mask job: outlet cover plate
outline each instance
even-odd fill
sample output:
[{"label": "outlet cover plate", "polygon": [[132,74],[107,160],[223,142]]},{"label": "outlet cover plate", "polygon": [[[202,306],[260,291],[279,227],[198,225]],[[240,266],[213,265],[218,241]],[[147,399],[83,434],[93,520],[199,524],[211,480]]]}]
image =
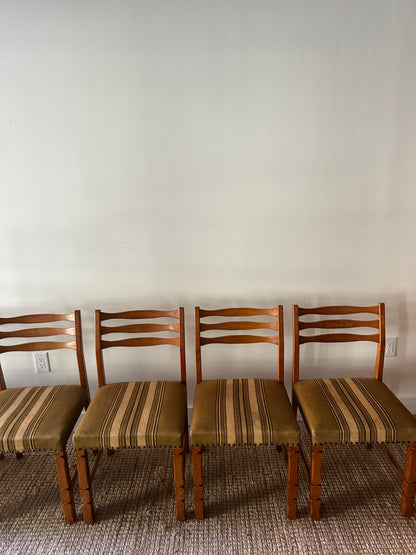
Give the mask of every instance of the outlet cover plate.
[{"label": "outlet cover plate", "polygon": [[392,357],[396,356],[397,342],[397,337],[392,337],[394,338],[388,338],[386,339],[385,350],[385,356],[388,357]]},{"label": "outlet cover plate", "polygon": [[39,352],[41,351],[33,353],[34,364],[35,366],[35,372],[38,373],[45,373],[50,372],[50,367],[49,363],[48,352]]}]

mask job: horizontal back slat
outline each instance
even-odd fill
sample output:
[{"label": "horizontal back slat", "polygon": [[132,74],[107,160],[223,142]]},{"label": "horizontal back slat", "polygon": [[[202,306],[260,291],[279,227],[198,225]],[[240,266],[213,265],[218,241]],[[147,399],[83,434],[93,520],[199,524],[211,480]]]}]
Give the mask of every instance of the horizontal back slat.
[{"label": "horizontal back slat", "polygon": [[114,333],[145,333],[163,331],[169,331],[179,333],[180,330],[179,323],[177,324],[136,324],[117,326],[101,326],[101,333],[102,335]]},{"label": "horizontal back slat", "polygon": [[15,345],[0,346],[0,353],[10,352],[15,351],[44,351],[60,349],[69,349],[76,350],[76,342],[60,342],[54,341],[50,342],[45,341],[41,342],[36,342],[26,343]]},{"label": "horizontal back slat", "polygon": [[[385,343],[385,306],[383,302],[376,305],[363,307],[353,306],[329,306],[309,308],[302,308],[297,305],[293,305],[293,360],[292,379],[294,384],[299,381],[300,355],[300,345],[311,343],[328,343],[372,342],[377,344],[376,351],[376,361],[374,375],[375,379],[382,380]],[[378,319],[364,319],[359,317],[347,318],[341,318],[345,315],[355,315],[359,314],[371,314],[376,315]],[[310,315],[326,316],[335,317],[304,321],[300,321],[301,317]],[[305,334],[300,334],[301,330],[331,330],[330,333]],[[344,330],[356,331],[358,333],[345,333]],[[363,334],[361,329],[356,328],[367,328],[367,332]],[[377,333],[371,332],[368,328],[373,328]],[[342,330],[341,332],[332,330]]]},{"label": "horizontal back slat", "polygon": [[[179,320],[180,314],[179,310],[168,311],[158,310],[131,310],[114,313],[109,313],[97,311],[100,320],[99,333],[102,336],[110,334],[137,334],[159,332],[173,332],[180,335],[180,325]],[[137,337],[124,339],[104,340],[100,340],[100,348],[105,349],[111,347],[132,347],[145,346],[168,345],[180,346],[180,338],[176,337],[172,338],[160,336],[161,337]],[[145,320],[155,318],[174,318],[179,321],[172,323],[137,323],[110,325],[101,325],[103,321],[124,319],[129,320]]]},{"label": "horizontal back slat", "polygon": [[209,324],[203,323],[200,324],[200,331],[219,330],[241,330],[264,329],[271,329],[278,330],[278,325],[276,321],[272,322],[261,322],[239,321],[234,322],[225,322]]},{"label": "horizontal back slat", "polygon": [[305,322],[299,321],[299,330],[308,329],[339,329],[344,328],[369,327],[377,329],[379,328],[379,324],[378,320],[336,320],[319,320],[321,321]]},{"label": "horizontal back slat", "polygon": [[[115,312],[103,312],[97,309],[95,313],[95,337],[98,383],[100,388],[106,383],[103,352],[106,349],[116,347],[148,347],[168,345],[179,347],[181,383],[186,383],[185,341],[184,322],[184,310],[182,306],[177,309],[171,310],[144,309]],[[134,337],[111,339],[107,337],[111,334],[135,334]],[[168,319],[168,323],[150,323],[145,321],[149,319]],[[117,320],[133,320],[128,323],[114,322]],[[142,336],[149,333],[155,333],[157,336]],[[102,322],[107,322],[112,321],[107,325],[103,325]],[[162,336],[167,333],[176,336]],[[158,337],[158,332],[162,333]]]},{"label": "horizontal back slat", "polygon": [[371,335],[359,334],[345,334],[341,333],[339,334],[326,334],[310,336],[299,336],[299,342],[300,344],[316,342],[326,343],[333,342],[344,342],[363,341],[367,341],[379,343],[380,339],[380,335],[378,334]]},{"label": "horizontal back slat", "polygon": [[277,308],[267,309],[245,308],[225,308],[227,309],[209,310],[199,309],[200,318],[212,316],[225,317],[239,317],[263,315],[277,316],[278,312]]},{"label": "horizontal back slat", "polygon": [[278,337],[276,336],[269,337],[263,336],[241,335],[232,335],[228,336],[223,336],[210,338],[200,337],[200,344],[203,345],[211,344],[215,343],[232,344],[257,343],[266,343],[278,344]]},{"label": "horizontal back slat", "polygon": [[[214,310],[205,310],[195,306],[195,336],[196,358],[196,370],[197,384],[202,381],[201,347],[205,345],[216,344],[242,345],[246,344],[271,344],[277,346],[277,377],[280,382],[284,381],[284,368],[283,307],[280,305],[272,308],[252,308],[248,307],[238,308],[225,308]],[[203,336],[202,333],[216,331],[215,336]],[[201,321],[205,318],[215,318],[215,321]],[[263,320],[257,316],[266,317],[264,322],[258,320]],[[251,330],[259,332],[257,334],[249,333]],[[221,318],[227,318],[227,321],[217,320]],[[229,333],[233,331],[241,332],[237,334]],[[243,318],[252,318],[247,320]]]},{"label": "horizontal back slat", "polygon": [[[278,344],[278,323],[277,318],[279,311],[278,307],[268,309],[250,308],[227,308],[215,310],[205,310],[199,309],[199,316],[197,333],[200,338],[200,346],[214,343],[233,344],[256,343],[269,343]],[[200,334],[214,330],[219,331],[239,331],[244,332],[250,330],[271,330],[275,333],[271,335],[249,335],[242,333],[239,335],[225,335],[213,337],[204,337]],[[234,320],[207,322],[202,321],[203,318],[232,318],[255,317],[260,316],[273,317],[273,321],[267,321],[263,322],[247,320]]]},{"label": "horizontal back slat", "polygon": [[110,341],[104,340],[101,341],[101,348],[103,349],[111,347],[131,347],[148,346],[165,345],[169,345],[180,346],[180,337],[174,338],[142,337],[140,338],[131,338],[127,339]]},{"label": "horizontal back slat", "polygon": [[299,316],[314,314],[321,315],[333,315],[356,314],[365,313],[378,314],[379,310],[378,306],[376,305],[368,307],[346,306],[331,306],[311,308],[306,308],[298,307],[298,312]]},{"label": "horizontal back slat", "polygon": [[0,318],[0,325],[2,324],[25,323],[23,324],[40,323],[45,323],[52,322],[61,321],[65,320],[74,322],[75,318],[73,312],[68,314],[44,314],[24,315],[15,317],[5,318]]},{"label": "horizontal back slat", "polygon": [[104,312],[100,311],[100,321],[112,319],[138,319],[171,317],[175,318],[179,318],[179,310],[168,311],[158,310],[132,310],[130,311],[125,311],[121,312],[113,313]]},{"label": "horizontal back slat", "polygon": [[[76,336],[76,331],[75,327],[67,327],[35,326],[38,324],[62,322],[64,321],[75,322],[75,313],[63,314],[58,314],[49,313],[45,314],[34,314],[0,318],[0,325],[4,326],[21,324],[28,325],[34,325],[31,327],[5,330],[4,327],[0,332],[0,340],[22,338],[46,338],[54,336]],[[35,341],[24,343],[16,343],[0,346],[0,353],[23,351],[37,351],[63,349],[71,349],[76,350],[76,341],[49,341],[45,339],[41,341]]]},{"label": "horizontal back slat", "polygon": [[[64,349],[75,351],[80,385],[84,388],[88,387],[83,349],[82,335],[81,314],[78,309],[73,312],[61,314],[54,313],[34,314],[0,318],[0,324],[2,328],[0,332],[0,340],[7,340],[7,344],[0,344],[0,354],[11,352],[23,352],[52,351]],[[3,372],[0,366],[0,390],[6,388]],[[23,337],[27,340],[19,343]],[[66,321],[73,324],[65,324]],[[10,327],[16,329],[4,329]],[[51,324],[45,326],[40,324]]]},{"label": "horizontal back slat", "polygon": [[0,332],[0,339],[12,338],[23,337],[42,337],[64,335],[68,335],[75,336],[75,328],[28,328],[26,329],[12,330],[4,332]]}]

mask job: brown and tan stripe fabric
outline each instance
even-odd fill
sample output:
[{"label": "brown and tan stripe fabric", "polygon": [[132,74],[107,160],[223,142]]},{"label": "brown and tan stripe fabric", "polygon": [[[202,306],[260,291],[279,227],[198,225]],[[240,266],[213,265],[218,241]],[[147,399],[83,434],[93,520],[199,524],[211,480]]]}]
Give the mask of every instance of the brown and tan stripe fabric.
[{"label": "brown and tan stripe fabric", "polygon": [[0,451],[13,452],[48,449],[62,450],[86,401],[86,389],[79,386],[43,386],[39,387],[13,388],[0,391]]},{"label": "brown and tan stripe fabric", "polygon": [[304,380],[294,385],[295,395],[312,438],[313,444],[334,443],[393,443],[401,441],[416,441],[416,420],[388,388],[380,381],[368,378],[334,378],[328,379]]},{"label": "brown and tan stripe fabric", "polygon": [[239,445],[262,444],[297,444],[299,440],[299,428],[294,416],[284,385],[275,380],[255,379],[230,379],[226,380],[210,380],[204,381],[197,385],[195,396],[190,434],[192,445]]},{"label": "brown and tan stripe fabric", "polygon": [[180,382],[152,381],[150,382],[132,382],[109,384],[99,388],[74,435],[74,444],[76,449],[99,448],[151,447],[167,446],[181,447],[185,423],[186,405],[186,386]]},{"label": "brown and tan stripe fabric", "polygon": [[340,443],[388,442],[397,442],[397,431],[394,421],[390,418],[389,414],[366,386],[360,378],[340,378],[338,379],[319,379],[315,380],[331,411],[338,424]]}]

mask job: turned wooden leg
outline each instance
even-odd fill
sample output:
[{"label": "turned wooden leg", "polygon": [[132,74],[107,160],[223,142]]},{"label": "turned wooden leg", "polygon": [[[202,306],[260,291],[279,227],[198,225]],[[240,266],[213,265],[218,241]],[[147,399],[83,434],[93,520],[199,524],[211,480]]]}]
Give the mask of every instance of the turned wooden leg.
[{"label": "turned wooden leg", "polygon": [[401,503],[400,509],[403,516],[410,517],[413,515],[414,505],[414,499],[416,492],[416,444],[414,443],[408,445],[404,475],[402,490]]},{"label": "turned wooden leg", "polygon": [[90,471],[88,461],[87,450],[76,450],[76,459],[80,492],[81,501],[84,521],[88,524],[92,524],[94,522],[95,514],[92,492]]},{"label": "turned wooden leg", "polygon": [[286,507],[287,517],[290,519],[296,519],[297,515],[297,505],[298,483],[298,472],[299,450],[299,446],[289,446],[288,451],[287,478],[287,503]]},{"label": "turned wooden leg", "polygon": [[54,452],[57,475],[65,521],[67,523],[73,523],[76,519],[76,514],[73,496],[72,485],[66,451],[56,451]]},{"label": "turned wooden leg", "polygon": [[313,444],[311,451],[311,460],[310,483],[310,516],[312,520],[320,520],[321,491],[322,460],[323,445],[314,446]]},{"label": "turned wooden leg", "polygon": [[202,464],[202,458],[203,446],[198,446],[196,447],[192,447],[193,480],[194,501],[195,511],[195,518],[200,520],[204,519],[204,498],[203,487]]},{"label": "turned wooden leg", "polygon": [[173,451],[174,479],[175,491],[176,519],[179,521],[185,521],[185,500],[184,477],[184,456],[182,448],[174,448]]}]

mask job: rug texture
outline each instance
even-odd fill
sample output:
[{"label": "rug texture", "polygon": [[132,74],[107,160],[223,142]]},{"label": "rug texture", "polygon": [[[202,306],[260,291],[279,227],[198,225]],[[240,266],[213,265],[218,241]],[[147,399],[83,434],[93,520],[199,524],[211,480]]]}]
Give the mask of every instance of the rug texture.
[{"label": "rug texture", "polygon": [[[49,453],[27,454],[20,461],[8,453],[0,462],[0,550],[1,554],[175,554],[273,554],[413,554],[416,550],[416,518],[405,519],[399,512],[401,485],[399,476],[380,448],[374,447],[371,451],[362,446],[328,446],[325,451],[322,519],[313,523],[308,516],[308,488],[306,475],[300,463],[300,483],[297,521],[288,521],[285,514],[285,490],[286,472],[283,454],[270,447],[210,448],[203,454],[206,508],[206,520],[198,521],[194,518],[192,500],[191,456],[186,457],[187,519],[184,523],[175,521],[172,459],[170,451],[163,449],[120,450],[110,457],[103,455],[93,485],[97,519],[93,525],[86,525],[82,520],[77,486],[75,490],[78,521],[72,525],[64,524],[56,480],[53,456]],[[399,445],[393,449],[400,462],[404,464],[405,448]],[[310,445],[307,436],[302,433],[302,444],[307,457]],[[75,467],[74,453],[70,452],[70,464]]]}]

